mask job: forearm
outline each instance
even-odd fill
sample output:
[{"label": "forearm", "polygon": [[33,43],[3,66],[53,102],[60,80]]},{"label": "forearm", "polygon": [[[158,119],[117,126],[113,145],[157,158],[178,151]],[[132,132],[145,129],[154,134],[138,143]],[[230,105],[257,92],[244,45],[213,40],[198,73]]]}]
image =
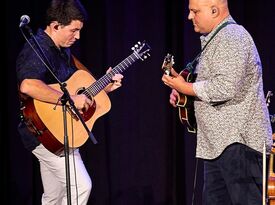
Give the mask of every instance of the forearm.
[{"label": "forearm", "polygon": [[193,89],[193,83],[186,82],[182,82],[179,87],[175,89],[179,91],[178,92],[182,93],[186,95],[192,96],[196,96],[196,94]]},{"label": "forearm", "polygon": [[54,89],[46,84],[40,80],[34,79],[26,79],[24,80],[23,80],[20,86],[20,91],[25,94],[35,99],[46,102],[53,103],[57,103],[62,94],[60,91]]}]

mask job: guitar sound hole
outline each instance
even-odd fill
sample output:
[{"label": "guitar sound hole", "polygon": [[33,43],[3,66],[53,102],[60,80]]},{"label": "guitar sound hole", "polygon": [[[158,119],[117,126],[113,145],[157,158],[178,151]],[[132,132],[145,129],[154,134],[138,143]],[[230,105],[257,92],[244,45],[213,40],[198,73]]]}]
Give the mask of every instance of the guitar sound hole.
[{"label": "guitar sound hole", "polygon": [[88,94],[90,93],[86,92],[83,92],[86,90],[85,87],[82,87],[78,89],[77,92],[78,95],[83,94],[92,101],[92,104],[87,111],[83,110],[83,114],[81,114],[84,121],[86,121],[90,119],[93,115],[96,109],[96,103],[93,97]]},{"label": "guitar sound hole", "polygon": [[79,88],[77,91],[77,95],[83,94],[88,98],[93,101],[92,95],[91,97],[88,93],[89,92],[85,92],[84,94],[85,88],[86,87],[81,87],[83,88]]}]

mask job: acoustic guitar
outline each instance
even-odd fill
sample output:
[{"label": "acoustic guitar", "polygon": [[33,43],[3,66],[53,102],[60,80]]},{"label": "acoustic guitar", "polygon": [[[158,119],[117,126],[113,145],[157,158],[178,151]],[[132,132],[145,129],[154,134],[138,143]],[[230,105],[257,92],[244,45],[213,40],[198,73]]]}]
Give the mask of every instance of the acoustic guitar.
[{"label": "acoustic guitar", "polygon": [[[112,81],[112,77],[116,74],[121,73],[131,66],[135,61],[140,60],[144,61],[149,56],[150,46],[145,42],[138,42],[132,49],[132,53],[109,72],[97,80],[88,72],[82,69],[77,70],[66,82],[68,91],[71,95],[80,94],[84,94],[88,97],[93,100],[93,105],[88,110],[83,112],[84,113],[80,115],[87,126],[91,131],[96,120],[109,111],[111,107],[111,103],[109,98],[103,89]],[[32,98],[27,98],[23,103],[24,105],[21,110],[28,128],[48,150],[57,155],[60,155],[64,150],[63,112],[62,110],[62,106],[40,101]],[[67,106],[68,113],[70,117],[67,117],[68,138],[69,144],[69,148],[77,148],[84,144],[89,137],[89,136],[81,121],[74,112],[70,106]],[[60,90],[60,84],[50,84],[49,86],[57,90]]]},{"label": "acoustic guitar", "polygon": [[[177,104],[178,110],[179,118],[182,124],[187,125],[187,130],[192,133],[196,133],[196,120],[194,112],[194,97],[192,96],[188,96],[181,93],[177,96],[177,101],[176,106]],[[162,69],[166,75],[170,75],[172,66],[173,66],[175,62],[174,60],[174,56],[168,53],[165,57],[162,65]],[[195,75],[194,75],[189,71],[187,69],[183,69],[179,74],[180,75],[184,78],[186,82],[194,82],[195,78]]]}]

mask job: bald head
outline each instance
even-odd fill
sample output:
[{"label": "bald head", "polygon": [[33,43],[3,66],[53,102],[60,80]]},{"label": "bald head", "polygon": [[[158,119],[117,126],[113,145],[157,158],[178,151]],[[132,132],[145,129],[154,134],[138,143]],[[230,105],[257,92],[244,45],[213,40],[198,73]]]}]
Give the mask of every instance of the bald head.
[{"label": "bald head", "polygon": [[219,12],[225,13],[223,12],[228,12],[228,1],[226,0],[194,0],[197,1],[203,5],[211,7],[215,7],[221,11]]},{"label": "bald head", "polygon": [[196,32],[205,33],[209,33],[213,29],[229,15],[228,2],[227,0],[189,0],[189,8],[190,12],[188,18],[188,19],[193,21],[194,26]]},{"label": "bald head", "polygon": [[213,2],[211,3],[221,8],[228,10],[228,4],[227,0],[209,0]]},{"label": "bald head", "polygon": [[213,4],[227,4],[227,0],[197,0],[199,1],[207,3],[209,2]]}]

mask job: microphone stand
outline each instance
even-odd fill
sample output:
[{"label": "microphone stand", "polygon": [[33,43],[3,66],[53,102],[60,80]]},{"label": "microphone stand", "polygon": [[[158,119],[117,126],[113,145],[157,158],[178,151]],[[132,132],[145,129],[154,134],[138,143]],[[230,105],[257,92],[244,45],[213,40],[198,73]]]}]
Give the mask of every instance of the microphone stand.
[{"label": "microphone stand", "polygon": [[22,29],[22,27],[19,27],[24,37],[31,47],[48,70],[56,80],[60,86],[60,90],[64,93],[63,94],[59,100],[61,101],[62,106],[64,129],[64,151],[65,161],[66,177],[66,181],[67,199],[68,205],[71,205],[71,195],[70,176],[69,155],[69,144],[68,139],[67,118],[67,101],[71,107],[76,114],[78,118],[81,122],[94,144],[97,144],[97,141],[92,133],[87,126],[78,110],[75,106],[66,87],[68,85],[64,82],[62,83],[53,72],[53,67],[52,65],[46,56],[43,50],[37,41],[30,27],[26,25],[24,26],[28,31],[28,32],[33,40],[34,44],[38,48],[38,52],[37,52],[26,37]]}]

